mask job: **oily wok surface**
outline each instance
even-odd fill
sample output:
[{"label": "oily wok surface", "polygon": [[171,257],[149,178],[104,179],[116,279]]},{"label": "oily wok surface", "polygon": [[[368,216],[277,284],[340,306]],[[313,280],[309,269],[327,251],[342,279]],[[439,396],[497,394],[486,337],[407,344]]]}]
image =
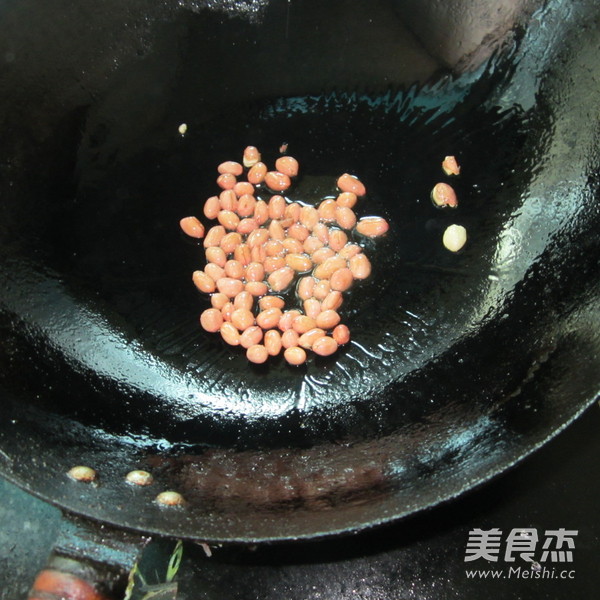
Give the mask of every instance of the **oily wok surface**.
[{"label": "oily wok surface", "polygon": [[[321,46],[300,49],[300,35],[289,32],[281,41],[284,57],[274,57],[262,41],[275,31],[282,36],[289,16],[268,6],[263,13],[230,16],[206,9],[165,11],[111,46],[117,65],[80,81],[91,91],[66,93],[73,70],[50,82],[16,68],[6,103],[1,226],[2,421],[0,443],[3,472],[26,488],[73,511],[125,526],[209,540],[256,540],[307,537],[351,530],[390,520],[450,498],[506,468],[560,430],[593,400],[598,391],[598,246],[596,81],[589,77],[596,30],[580,26],[595,13],[583,3],[566,14],[552,2],[538,16],[548,27],[529,26],[476,70],[409,86],[418,74],[392,60],[378,62],[375,70],[351,60],[341,68],[313,70]],[[354,287],[343,308],[343,319],[351,328],[352,342],[335,356],[292,369],[280,358],[258,368],[197,325],[198,314],[209,304],[191,285],[191,272],[203,265],[203,250],[180,235],[179,217],[200,213],[204,199],[214,193],[215,166],[253,144],[271,164],[285,141],[303,170],[290,198],[305,200],[334,193],[335,177],[346,170],[360,176],[370,192],[356,213],[384,215],[392,227],[387,237],[364,245],[375,268],[369,280]],[[435,209],[428,197],[431,186],[444,178],[438,165],[445,154],[456,154],[464,170],[455,183],[460,205],[454,212]],[[462,252],[452,255],[440,244],[444,227],[454,222],[466,226],[470,240]],[[100,475],[96,486],[77,485],[64,475],[75,463],[94,465]],[[178,489],[189,503],[182,509],[162,510],[151,501],[161,489]],[[155,474],[155,485],[135,491],[123,482],[125,472],[144,467]],[[184,137],[176,131],[182,121],[189,126]]]}]

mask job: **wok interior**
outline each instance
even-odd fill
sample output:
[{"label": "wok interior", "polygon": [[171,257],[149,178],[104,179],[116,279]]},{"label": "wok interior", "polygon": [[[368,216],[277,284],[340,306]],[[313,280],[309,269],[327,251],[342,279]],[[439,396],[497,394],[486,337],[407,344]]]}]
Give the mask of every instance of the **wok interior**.
[{"label": "wok interior", "polygon": [[[56,80],[41,79],[38,68],[14,70],[13,114],[5,142],[12,158],[5,166],[2,214],[4,363],[11,368],[2,385],[36,410],[134,439],[167,440],[162,449],[216,447],[250,451],[267,447],[307,448],[333,441],[357,444],[355,460],[330,460],[348,467],[377,452],[371,440],[386,439],[376,465],[335,488],[333,505],[344,500],[343,490],[388,489],[390,464],[421,456],[405,476],[427,477],[426,464],[465,459],[459,449],[464,432],[471,428],[470,445],[483,444],[482,455],[495,453],[483,440],[507,421],[489,418],[522,390],[573,336],[579,340],[580,332],[564,325],[582,298],[593,298],[585,267],[594,255],[565,249],[564,240],[583,239],[598,217],[586,207],[589,181],[555,203],[551,218],[539,211],[540,198],[530,193],[547,158],[557,112],[551,91],[528,104],[518,65],[535,53],[506,47],[477,69],[453,76],[421,48],[392,3],[368,3],[372,27],[357,26],[367,3],[306,4],[273,3],[231,15],[194,6],[195,11],[163,7],[112,39],[113,66],[108,69],[106,51],[94,62],[89,46],[81,57],[91,67],[89,76],[66,70],[55,69],[58,56],[47,59]],[[280,358],[263,367],[250,366],[243,355],[197,327],[198,314],[209,304],[191,286],[191,272],[203,265],[203,251],[180,235],[178,218],[200,213],[204,199],[215,193],[215,165],[226,159],[238,160],[245,145],[257,145],[271,165],[283,141],[300,161],[303,174],[290,198],[311,201],[333,193],[335,178],[344,171],[358,174],[370,192],[356,213],[383,215],[392,225],[387,238],[364,245],[374,267],[371,278],[351,291],[342,316],[351,329],[353,342],[330,359],[312,359],[306,367],[293,370]],[[461,206],[453,212],[434,209],[429,198],[430,187],[443,178],[439,165],[445,154],[457,154],[464,172],[455,183]],[[215,511],[224,498],[202,486],[212,479],[196,475],[222,459],[218,453],[204,465],[164,465],[166,478],[174,478]],[[452,221],[466,225],[470,239],[464,251],[454,256],[442,247],[440,234]],[[245,482],[256,462],[243,459],[233,470]],[[267,474],[286,460],[267,453]],[[536,422],[542,437],[553,410]],[[403,441],[402,459],[394,454],[398,439]],[[189,126],[183,138],[176,129],[183,121]],[[32,64],[16,53],[15,66]],[[536,410],[544,411],[544,400],[536,394]],[[266,500],[242,498],[252,507]]]}]

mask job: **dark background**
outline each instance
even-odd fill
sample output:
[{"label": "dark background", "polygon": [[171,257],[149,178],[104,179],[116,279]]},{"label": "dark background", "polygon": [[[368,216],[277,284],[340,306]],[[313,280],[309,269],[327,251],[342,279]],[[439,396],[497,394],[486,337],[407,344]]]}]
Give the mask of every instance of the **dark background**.
[{"label": "dark background", "polygon": [[[600,407],[595,403],[584,415],[547,445],[506,474],[459,499],[396,524],[350,537],[320,542],[254,547],[213,548],[210,559],[199,545],[184,543],[184,559],[177,578],[179,585],[178,600],[268,600],[367,599],[372,600],[501,598],[511,600],[539,600],[586,599],[596,597],[600,576],[597,566],[600,546],[600,525],[597,512],[600,483],[598,460],[600,453]],[[502,580],[466,579],[464,558],[468,531],[473,528],[489,529],[495,527],[503,530],[503,540],[514,527],[536,527],[542,539],[545,529],[578,529],[571,565],[555,563],[557,569],[575,569],[575,580],[510,579]],[[15,600],[24,598],[37,570],[41,568],[60,527],[60,511],[30,496],[4,480],[0,481],[0,598]],[[164,570],[172,547],[167,544],[147,567],[148,571]],[[493,564],[480,560],[465,564],[467,568],[488,569]],[[506,568],[501,555],[497,567]]]}]

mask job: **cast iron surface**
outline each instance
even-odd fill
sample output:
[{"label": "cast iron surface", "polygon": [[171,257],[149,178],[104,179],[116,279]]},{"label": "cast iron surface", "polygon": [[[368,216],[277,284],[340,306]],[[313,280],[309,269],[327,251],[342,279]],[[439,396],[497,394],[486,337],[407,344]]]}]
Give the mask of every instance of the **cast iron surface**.
[{"label": "cast iron surface", "polygon": [[[2,472],[25,488],[75,512],[123,526],[209,540],[251,541],[324,535],[376,525],[449,499],[497,474],[546,441],[578,415],[598,395],[600,364],[598,265],[598,80],[594,71],[598,12],[591,2],[547,4],[509,46],[476,71],[401,90],[398,86],[432,71],[432,64],[402,65],[391,51],[373,70],[354,52],[340,55],[339,68],[323,69],[322,43],[306,44],[301,25],[312,29],[311,10],[291,16],[276,3],[257,14],[228,18],[207,10],[168,10],[148,15],[135,44],[123,33],[112,49],[115,62],[86,78],[66,59],[54,82],[26,72],[31,63],[12,47],[7,89],[0,235],[2,241],[1,300],[3,404],[0,440]],[[190,286],[190,273],[202,265],[202,251],[179,237],[177,219],[200,210],[203,199],[214,192],[214,166],[252,142],[271,160],[284,140],[301,162],[305,173],[290,197],[307,200],[332,192],[335,176],[346,170],[358,173],[371,190],[358,214],[382,214],[393,227],[386,239],[365,246],[376,267],[370,281],[352,292],[345,315],[352,328],[353,342],[333,358],[292,370],[281,361],[259,369],[197,327],[197,314],[208,304]],[[457,185],[461,206],[452,213],[434,210],[427,194],[440,175],[440,156],[456,153],[464,169]],[[470,240],[464,251],[453,256],[440,245],[441,233],[451,221],[466,225]],[[101,476],[96,486],[76,484],[64,475],[75,462],[94,466]],[[154,486],[140,490],[127,487],[122,476],[133,467],[150,468],[157,478]],[[152,502],[158,490],[179,489],[189,502],[182,509],[161,509]],[[372,14],[379,25],[390,22],[390,6],[382,2]],[[64,20],[76,25],[82,14],[65,9]],[[8,14],[18,25],[25,14],[16,9]],[[183,120],[190,129],[183,139],[176,131]],[[72,76],[90,97],[72,90]],[[282,56],[271,52],[278,34]]]},{"label": "cast iron surface", "polygon": [[[257,547],[231,546],[213,547],[210,559],[201,547],[191,542],[184,544],[182,565],[177,576],[178,600],[246,600],[287,598],[291,600],[397,600],[411,598],[422,600],[479,599],[483,596],[508,600],[570,600],[574,598],[594,598],[599,582],[597,559],[600,542],[600,523],[597,518],[597,499],[600,492],[600,473],[596,467],[600,450],[600,408],[596,403],[580,419],[539,451],[493,482],[448,504],[376,530],[336,539],[302,543],[263,544]],[[502,529],[504,539],[514,527],[535,527],[543,538],[544,530],[562,527],[577,531],[572,563],[554,563],[556,568],[574,570],[575,579],[501,579],[466,578],[465,569],[527,567],[524,561],[489,563],[482,559],[470,564],[464,562],[466,543],[472,528],[490,529],[495,527]],[[3,500],[0,509],[0,597],[15,600],[25,598],[30,582],[44,563],[47,551],[62,526],[60,511],[30,496],[2,479],[0,489]],[[149,584],[164,582],[166,566],[174,545],[155,539],[143,555],[140,568]],[[534,557],[541,558],[539,544]],[[41,543],[32,546],[32,537]]]}]

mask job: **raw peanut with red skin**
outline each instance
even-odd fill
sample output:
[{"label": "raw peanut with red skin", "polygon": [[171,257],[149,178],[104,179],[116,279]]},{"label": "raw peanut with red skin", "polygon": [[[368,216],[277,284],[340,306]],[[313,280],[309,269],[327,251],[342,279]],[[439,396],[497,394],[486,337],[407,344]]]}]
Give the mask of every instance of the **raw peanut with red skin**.
[{"label": "raw peanut with red skin", "polygon": [[319,221],[320,217],[317,209],[311,206],[303,206],[300,211],[299,222],[309,230],[312,230]]},{"label": "raw peanut with red skin", "polygon": [[337,183],[338,188],[343,192],[350,192],[354,194],[359,197],[366,195],[366,189],[363,183],[357,178],[347,173],[345,173],[338,178]]},{"label": "raw peanut with red skin", "polygon": [[336,341],[338,345],[344,345],[350,341],[350,332],[348,327],[343,324],[338,324],[334,329],[332,333],[332,338]]},{"label": "raw peanut with red skin", "polygon": [[247,282],[256,282],[264,280],[265,272],[263,264],[255,262],[250,262],[247,266],[245,275]]},{"label": "raw peanut with red skin", "polygon": [[330,284],[329,280],[321,280],[316,283],[313,289],[313,293],[314,297],[321,301],[325,299],[331,290]]},{"label": "raw peanut with red skin", "polygon": [[225,236],[226,232],[225,228],[220,225],[211,227],[208,231],[204,239],[203,244],[205,248],[219,246],[223,237]]},{"label": "raw peanut with red skin", "polygon": [[354,279],[352,272],[349,268],[345,267],[335,271],[330,278],[331,289],[337,291],[345,291],[351,287]]},{"label": "raw peanut with red skin", "polygon": [[264,344],[266,348],[269,355],[274,356],[278,355],[282,348],[281,334],[277,330],[273,329],[268,331],[264,333]]},{"label": "raw peanut with red skin", "polygon": [[371,273],[372,268],[369,260],[365,254],[360,253],[350,258],[349,263],[349,267],[351,271],[354,278],[360,280],[368,278]]},{"label": "raw peanut with red skin", "polygon": [[312,351],[321,356],[329,356],[335,353],[338,349],[338,345],[336,341],[331,337],[327,336],[323,336],[318,339],[314,342],[312,347]]},{"label": "raw peanut with red skin", "polygon": [[217,288],[220,292],[225,294],[230,298],[234,298],[238,294],[244,290],[244,284],[240,280],[227,277],[223,277],[216,282]]},{"label": "raw peanut with red skin", "polygon": [[315,298],[312,297],[305,300],[303,304],[304,311],[307,316],[313,319],[318,323],[318,317],[321,312],[321,302]]},{"label": "raw peanut with red skin", "polygon": [[294,238],[290,237],[286,237],[282,242],[285,249],[288,253],[300,254],[305,252],[304,245],[298,240]]},{"label": "raw peanut with red skin", "polygon": [[254,185],[259,184],[263,182],[267,173],[267,167],[263,162],[258,162],[251,167],[247,175],[248,182]]},{"label": "raw peanut with red skin", "polygon": [[208,263],[205,267],[204,272],[216,282],[220,279],[225,276],[225,272],[223,268],[214,263]]},{"label": "raw peanut with red skin", "polygon": [[233,311],[231,315],[231,322],[238,330],[243,331],[254,325],[254,317],[253,313],[249,310],[242,308],[240,308]]},{"label": "raw peanut with red skin", "polygon": [[268,220],[269,216],[268,205],[263,200],[259,200],[256,204],[254,212],[254,217],[257,222],[259,226],[264,224]]},{"label": "raw peanut with red skin", "polygon": [[251,167],[258,163],[261,159],[261,155],[257,148],[253,146],[249,146],[244,149],[243,155],[243,165],[246,167]]},{"label": "raw peanut with red skin", "polygon": [[307,255],[303,254],[287,254],[285,258],[286,264],[296,271],[299,272],[306,272],[312,269],[313,265],[312,261]]},{"label": "raw peanut with red skin", "polygon": [[244,243],[237,245],[233,252],[234,259],[240,262],[243,266],[247,266],[251,261],[251,251],[248,245]]},{"label": "raw peanut with red skin", "polygon": [[226,210],[221,210],[218,216],[218,220],[221,225],[226,229],[230,231],[235,231],[239,224],[240,220],[238,216],[235,212]]},{"label": "raw peanut with red skin", "polygon": [[[299,253],[303,251],[310,255],[317,250],[323,247],[324,244],[315,236],[311,235],[305,240]],[[291,253],[293,251],[288,249]]]},{"label": "raw peanut with red skin", "polygon": [[287,232],[288,236],[292,237],[293,239],[297,239],[298,241],[303,242],[309,237],[310,233],[306,227],[300,223],[294,223],[288,228]]},{"label": "raw peanut with red skin", "polygon": [[312,254],[311,258],[314,263],[318,265],[323,264],[327,260],[336,256],[336,254],[330,247],[324,247],[317,250]]},{"label": "raw peanut with red skin", "polygon": [[273,195],[270,199],[268,205],[269,214],[269,218],[273,220],[278,220],[284,218],[285,210],[287,205],[286,201],[284,197],[280,195]]},{"label": "raw peanut with red skin", "polygon": [[238,198],[233,190],[224,190],[219,196],[220,205],[222,210],[236,211],[238,204]]},{"label": "raw peanut with red skin", "polygon": [[276,171],[270,171],[264,176],[264,181],[268,188],[274,191],[282,191],[286,190],[290,187],[291,183],[290,177],[283,173]]},{"label": "raw peanut with red skin", "polygon": [[296,318],[301,315],[300,310],[293,309],[283,312],[277,327],[283,332],[287,331],[293,328],[293,323]]},{"label": "raw peanut with red skin", "polygon": [[298,174],[299,166],[298,161],[294,158],[290,156],[284,156],[278,158],[275,163],[275,167],[277,171],[282,173],[290,177],[294,177]]},{"label": "raw peanut with red skin", "polygon": [[321,312],[316,318],[316,323],[319,328],[326,330],[331,329],[338,325],[341,319],[339,313],[332,309]]},{"label": "raw peanut with red skin", "polygon": [[324,244],[328,244],[329,238],[329,227],[324,223],[319,223],[313,227],[312,234]]},{"label": "raw peanut with red skin", "polygon": [[255,189],[253,185],[246,181],[238,181],[234,187],[233,190],[236,195],[239,198],[246,194],[254,196]]},{"label": "raw peanut with red skin", "polygon": [[343,192],[338,195],[336,199],[336,203],[341,207],[353,208],[357,201],[357,195],[352,192]]},{"label": "raw peanut with red skin", "polygon": [[[329,279],[333,274],[336,271],[347,266],[347,260],[337,256],[332,256],[317,266],[317,267],[314,271],[313,276],[318,279]],[[314,254],[313,259],[314,261]]]},{"label": "raw peanut with red skin", "polygon": [[230,322],[231,320],[232,315],[234,311],[235,310],[232,302],[228,301],[222,308],[221,311],[224,321]]},{"label": "raw peanut with red skin", "polygon": [[226,172],[225,174],[219,175],[216,181],[218,186],[225,190],[230,190],[234,187],[237,182],[237,180],[235,176]]},{"label": "raw peanut with red skin", "polygon": [[351,208],[337,206],[335,210],[335,217],[337,222],[342,229],[351,230],[356,224],[356,216],[354,212]]},{"label": "raw peanut with red skin", "polygon": [[258,326],[251,326],[244,330],[240,337],[240,345],[246,349],[253,345],[258,344],[263,340],[263,330]]},{"label": "raw peanut with red skin", "polygon": [[270,275],[271,274],[286,266],[286,262],[284,256],[274,256],[265,258],[264,265],[265,272]]},{"label": "raw peanut with red skin", "polygon": [[288,347],[284,352],[284,357],[287,362],[291,365],[296,366],[303,364],[307,358],[306,353],[302,348],[298,347]]},{"label": "raw peanut with red skin", "polygon": [[253,231],[258,228],[258,224],[255,218],[245,218],[240,220],[237,228],[237,232],[243,235],[249,234]]},{"label": "raw peanut with red skin", "polygon": [[297,347],[299,343],[299,337],[300,337],[298,333],[292,329],[288,329],[281,334],[282,345],[285,349],[290,348]]},{"label": "raw peanut with red skin", "polygon": [[216,309],[221,310],[225,304],[229,301],[228,297],[224,294],[219,292],[211,294],[211,306]]},{"label": "raw peanut with red skin", "polygon": [[281,220],[281,224],[284,229],[288,228],[299,221],[301,206],[297,203],[293,202],[293,203],[287,205],[285,209],[283,218]]},{"label": "raw peanut with red skin", "polygon": [[256,204],[256,199],[253,195],[249,194],[244,194],[240,196],[237,205],[237,214],[241,217],[249,217],[253,216]]},{"label": "raw peanut with red skin", "polygon": [[321,221],[328,222],[334,222],[336,219],[335,215],[335,211],[338,206],[334,199],[326,199],[319,204],[318,211],[319,216]]},{"label": "raw peanut with red skin", "polygon": [[269,231],[263,228],[259,228],[254,231],[248,236],[247,241],[248,246],[252,249],[257,246],[265,244],[269,238]]},{"label": "raw peanut with red skin", "polygon": [[244,289],[257,298],[265,295],[268,291],[267,285],[262,281],[257,281],[255,282],[247,282]]},{"label": "raw peanut with red skin", "polygon": [[257,344],[247,349],[246,356],[249,361],[255,364],[261,364],[265,362],[269,358],[269,354],[265,346],[260,344]]},{"label": "raw peanut with red skin", "polygon": [[324,330],[318,327],[310,330],[300,336],[298,341],[298,345],[306,349],[311,349],[315,341],[321,337],[326,335]]},{"label": "raw peanut with red skin", "polygon": [[232,259],[228,260],[224,268],[225,274],[228,277],[236,279],[242,279],[245,273],[243,265],[238,260]]},{"label": "raw peanut with red skin", "polygon": [[248,292],[244,290],[235,296],[233,304],[235,309],[243,309],[251,311],[253,306],[254,301],[254,297]]},{"label": "raw peanut with red skin", "polygon": [[221,326],[223,323],[223,318],[221,313],[219,309],[215,308],[210,308],[203,311],[200,317],[200,323],[203,329],[209,332],[213,333],[219,331]]},{"label": "raw peanut with red skin", "polygon": [[356,244],[350,243],[341,249],[338,253],[339,256],[348,260],[362,252],[362,248]]},{"label": "raw peanut with red skin", "polygon": [[256,318],[256,323],[265,330],[270,329],[277,327],[279,321],[282,316],[282,311],[278,308],[271,308],[266,310],[259,313]]},{"label": "raw peanut with red skin", "polygon": [[194,238],[199,239],[203,238],[205,233],[205,229],[203,224],[194,216],[189,216],[191,217],[186,217],[180,220],[180,226],[183,232],[187,235]]},{"label": "raw peanut with red skin", "polygon": [[237,177],[243,173],[243,168],[241,164],[237,162],[233,161],[226,161],[218,165],[217,169],[219,174],[229,174],[233,175]]},{"label": "raw peanut with red skin", "polygon": [[233,324],[229,322],[224,322],[220,328],[220,332],[223,339],[227,344],[231,345],[236,346],[240,344],[240,334]]},{"label": "raw peanut with red skin", "polygon": [[270,295],[260,298],[259,303],[259,307],[262,311],[267,310],[271,308],[280,308],[282,311],[285,305],[285,301],[281,298],[277,296]]},{"label": "raw peanut with red skin", "polygon": [[347,244],[348,238],[345,232],[341,230],[335,229],[330,231],[329,238],[329,244],[330,248],[336,252],[340,252],[345,246]]},{"label": "raw peanut with red skin", "polygon": [[358,222],[356,226],[357,232],[367,237],[377,237],[386,233],[389,229],[389,225],[386,220],[380,217],[363,217]]},{"label": "raw peanut with red skin", "polygon": [[216,288],[216,284],[214,280],[208,275],[204,271],[198,270],[193,272],[192,280],[197,289],[202,292],[206,293],[210,293],[214,292]]},{"label": "raw peanut with red skin", "polygon": [[294,319],[292,325],[293,329],[300,334],[306,333],[308,331],[316,327],[316,323],[314,319],[306,315],[301,314]]},{"label": "raw peanut with red skin", "polygon": [[449,185],[445,183],[437,183],[434,187],[431,193],[431,197],[434,204],[439,207],[443,207],[448,206],[455,209],[458,205],[456,194],[453,188]]},{"label": "raw peanut with red skin", "polygon": [[297,287],[297,293],[298,297],[302,300],[306,300],[312,297],[315,286],[317,282],[313,277],[310,276],[300,277]]},{"label": "raw peanut with red skin", "polygon": [[332,291],[323,299],[321,306],[323,311],[330,310],[338,310],[343,302],[343,297],[341,291]]},{"label": "raw peanut with red skin", "polygon": [[285,254],[285,249],[281,241],[272,239],[269,239],[265,244],[265,250],[268,257],[283,257]]},{"label": "raw peanut with red skin", "polygon": [[234,252],[237,247],[241,245],[242,241],[242,238],[240,234],[236,232],[231,232],[223,236],[219,246],[223,249],[226,254],[230,254]]},{"label": "raw peanut with red skin", "polygon": [[282,241],[286,239],[286,235],[283,228],[278,220],[272,220],[268,227],[269,234],[272,240]]},{"label": "raw peanut with red skin", "polygon": [[216,219],[218,214],[221,209],[220,199],[216,196],[212,196],[206,200],[203,211],[205,216],[209,219]]},{"label": "raw peanut with red skin", "polygon": [[442,163],[442,168],[446,175],[460,175],[460,167],[457,162],[455,156],[446,156]]},{"label": "raw peanut with red skin", "polygon": [[267,258],[265,249],[263,243],[251,249],[251,261],[263,264],[266,258]]},{"label": "raw peanut with red skin", "polygon": [[223,268],[227,260],[225,252],[218,246],[214,246],[206,249],[205,251],[205,255],[207,262],[214,263]]},{"label": "raw peanut with red skin", "polygon": [[291,268],[286,266],[279,269],[275,271],[270,274],[267,281],[269,285],[273,291],[278,292],[282,291],[288,288],[292,281],[294,277],[295,271]]}]

